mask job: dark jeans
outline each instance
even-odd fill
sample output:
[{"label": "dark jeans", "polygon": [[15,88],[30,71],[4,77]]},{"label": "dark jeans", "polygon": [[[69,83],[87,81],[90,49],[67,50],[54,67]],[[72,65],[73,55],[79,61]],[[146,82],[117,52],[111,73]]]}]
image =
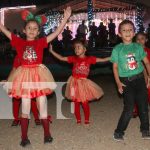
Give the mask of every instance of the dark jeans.
[{"label": "dark jeans", "polygon": [[139,116],[141,124],[140,127],[141,132],[145,131],[149,131],[149,125],[148,108],[148,97],[147,90],[144,78],[144,76],[141,77],[137,79],[133,79],[135,80],[130,81],[126,78],[120,78],[121,82],[127,86],[125,88],[124,86],[123,94],[124,106],[123,111],[119,120],[117,128],[115,131],[116,133],[120,133],[120,134],[124,135],[124,132],[126,129],[132,116],[135,103],[137,103],[138,108],[139,112]]}]

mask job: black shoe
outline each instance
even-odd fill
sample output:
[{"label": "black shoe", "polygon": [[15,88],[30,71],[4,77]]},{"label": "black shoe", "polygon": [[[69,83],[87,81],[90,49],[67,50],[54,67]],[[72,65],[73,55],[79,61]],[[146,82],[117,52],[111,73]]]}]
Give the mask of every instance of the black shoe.
[{"label": "black shoe", "polygon": [[142,138],[145,139],[150,139],[150,132],[148,131],[142,131]]},{"label": "black shoe", "polygon": [[41,125],[41,123],[40,119],[35,119],[35,124],[37,125]]},{"label": "black shoe", "polygon": [[114,140],[119,141],[123,141],[124,140],[123,135],[124,134],[118,133],[115,132],[113,136]]},{"label": "black shoe", "polygon": [[26,146],[31,144],[29,139],[25,139],[27,140],[22,140],[20,143],[20,144],[22,147],[26,147]]},{"label": "black shoe", "polygon": [[44,137],[44,144],[49,143],[50,143],[54,140],[53,139],[50,135],[49,137]]},{"label": "black shoe", "polygon": [[20,120],[18,120],[14,119],[11,125],[12,126],[16,126],[20,125]]}]

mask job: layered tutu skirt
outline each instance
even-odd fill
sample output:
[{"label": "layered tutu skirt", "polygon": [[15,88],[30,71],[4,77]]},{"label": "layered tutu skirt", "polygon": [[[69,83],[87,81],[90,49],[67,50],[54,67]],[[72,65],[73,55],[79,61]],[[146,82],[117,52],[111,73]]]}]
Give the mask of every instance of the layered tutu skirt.
[{"label": "layered tutu skirt", "polygon": [[56,83],[55,83],[52,75],[47,67],[41,64],[40,65],[22,66],[18,67],[15,72],[10,75],[4,87],[7,91],[9,96],[17,98],[33,98],[45,95],[47,95],[51,94],[56,87]]},{"label": "layered tutu skirt", "polygon": [[71,76],[68,80],[67,83],[65,94],[66,98],[71,100],[74,101],[79,102],[83,102],[90,101],[98,99],[103,96],[104,92],[103,91],[99,86],[92,81],[86,78],[75,78]]}]

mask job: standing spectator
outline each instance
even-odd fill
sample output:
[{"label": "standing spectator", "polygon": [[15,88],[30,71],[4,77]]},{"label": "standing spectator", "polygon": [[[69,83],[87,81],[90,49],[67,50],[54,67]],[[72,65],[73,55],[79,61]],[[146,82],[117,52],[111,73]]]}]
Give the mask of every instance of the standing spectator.
[{"label": "standing spectator", "polygon": [[99,47],[103,47],[107,45],[107,43],[108,31],[106,30],[106,26],[103,25],[103,22],[100,22],[100,24],[98,28],[98,37],[97,42]]},{"label": "standing spectator", "polygon": [[90,35],[89,38],[89,43],[90,47],[96,47],[97,43],[96,45],[97,37],[97,33],[98,29],[96,25],[95,26],[95,22],[93,22],[92,25],[89,26]]},{"label": "standing spectator", "polygon": [[77,35],[78,38],[83,38],[83,40],[86,40],[86,36],[88,32],[88,28],[85,24],[85,19],[84,21],[83,19],[82,24],[79,25],[77,29],[77,33],[78,37]]},{"label": "standing spectator", "polygon": [[65,49],[69,49],[68,48],[70,44],[72,39],[72,34],[71,36],[72,32],[67,25],[66,30],[65,28],[62,34],[63,40],[63,44]]},{"label": "standing spectator", "polygon": [[116,36],[115,30],[116,26],[114,22],[113,24],[113,19],[110,19],[110,23],[108,24],[109,32],[109,36],[110,44],[112,40],[113,42],[113,40]]}]

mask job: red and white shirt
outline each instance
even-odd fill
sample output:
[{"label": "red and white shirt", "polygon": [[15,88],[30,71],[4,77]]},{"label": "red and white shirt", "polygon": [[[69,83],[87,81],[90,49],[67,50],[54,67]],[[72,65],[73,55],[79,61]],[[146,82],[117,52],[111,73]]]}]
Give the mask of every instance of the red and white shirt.
[{"label": "red and white shirt", "polygon": [[21,64],[21,63],[19,58],[17,54],[14,59],[13,66],[13,68],[17,68],[22,65]]},{"label": "red and white shirt", "polygon": [[28,41],[16,36],[17,35],[12,34],[11,37],[12,35],[11,45],[16,49],[18,57],[19,57],[21,64],[22,65],[29,65],[40,64],[42,63],[43,55],[43,49],[47,47],[48,45],[47,41],[45,37],[44,38],[36,39],[38,40]]},{"label": "red and white shirt", "polygon": [[69,56],[68,59],[68,63],[73,63],[73,67],[72,72],[73,77],[82,78],[86,78],[89,74],[90,70],[90,66],[91,64],[95,64],[96,62],[96,57],[92,56],[87,57],[89,56],[87,56],[83,58],[80,58],[76,56]]}]

